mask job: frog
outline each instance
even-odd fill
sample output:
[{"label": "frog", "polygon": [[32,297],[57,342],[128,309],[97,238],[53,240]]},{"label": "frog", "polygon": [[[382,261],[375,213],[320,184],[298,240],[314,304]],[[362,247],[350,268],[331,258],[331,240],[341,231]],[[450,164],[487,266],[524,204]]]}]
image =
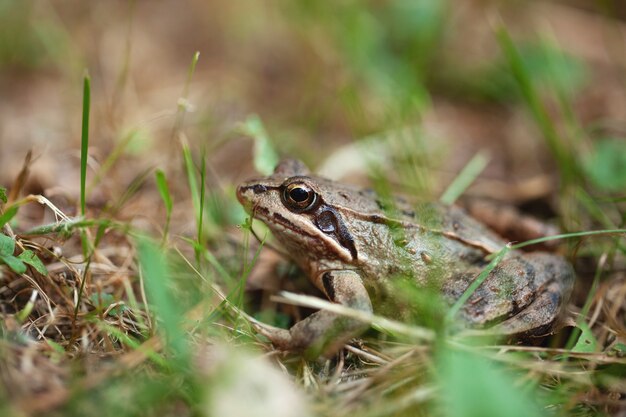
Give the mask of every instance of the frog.
[{"label": "frog", "polygon": [[[295,158],[280,161],[271,175],[249,179],[237,186],[236,196],[250,216],[265,223],[291,259],[329,301],[368,314],[386,311],[398,298],[393,291],[398,280],[408,280],[418,288],[433,289],[450,305],[458,300],[508,242],[502,237],[458,206],[434,202],[413,203],[403,196],[382,197],[373,190],[339,182],[312,174],[305,164]],[[529,252],[510,249],[463,304],[457,316],[465,329],[488,329],[489,333],[514,338],[542,337],[552,333],[561,319],[575,281],[573,266],[561,255],[543,251]],[[258,330],[279,350],[303,352],[312,357],[333,355],[351,339],[367,331],[369,323],[322,309],[297,322],[288,330],[263,324]]]}]

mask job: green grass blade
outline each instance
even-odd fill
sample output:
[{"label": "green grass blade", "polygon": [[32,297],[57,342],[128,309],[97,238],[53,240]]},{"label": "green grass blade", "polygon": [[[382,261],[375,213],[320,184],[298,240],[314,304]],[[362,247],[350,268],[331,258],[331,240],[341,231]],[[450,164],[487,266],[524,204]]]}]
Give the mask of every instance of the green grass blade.
[{"label": "green grass blade", "polygon": [[86,175],[89,140],[89,126],[90,104],[90,79],[89,74],[85,71],[83,86],[82,126],[81,137],[81,178],[80,201],[81,213],[84,217],[86,209],[86,197],[85,193],[86,189]]},{"label": "green grass blade", "polygon": [[533,245],[553,240],[562,239],[567,239],[576,237],[580,237],[598,235],[609,235],[622,234],[626,235],[626,229],[609,229],[607,230],[599,230],[569,233],[543,237],[519,243],[520,244],[511,245],[511,249],[519,249],[524,247]]},{"label": "green grass blade", "polygon": [[139,259],[149,299],[154,306],[161,322],[169,346],[176,355],[176,360],[181,366],[188,362],[188,348],[185,335],[181,325],[184,318],[183,311],[172,295],[170,284],[171,277],[166,259],[165,253],[161,250],[146,237],[140,237],[137,241]]},{"label": "green grass blade", "polygon": [[173,208],[173,203],[165,174],[162,170],[157,170],[155,174],[157,186],[158,190],[163,201],[166,209],[166,221],[163,233],[163,240],[165,241],[167,236]]},{"label": "green grass blade", "polygon": [[[89,141],[89,127],[90,105],[90,77],[87,71],[85,71],[83,82],[83,98],[82,115],[81,138],[80,182],[80,208],[81,216],[85,217],[86,209],[86,177],[88,153]],[[84,289],[87,272],[90,264],[90,260],[87,255],[91,249],[85,231],[81,229],[81,243],[84,257],[86,260],[86,265],[84,270],[77,302],[74,311],[74,323],[76,320],[80,304],[81,297]]]},{"label": "green grass blade", "polygon": [[250,115],[242,124],[239,130],[241,133],[253,139],[254,143],[254,165],[256,170],[262,174],[267,175],[271,174],[279,161],[278,155],[274,148],[261,119],[256,115]]},{"label": "green grass blade", "polygon": [[496,36],[502,50],[508,63],[513,76],[517,83],[525,102],[541,132],[548,147],[555,157],[566,182],[572,181],[578,175],[578,170],[576,162],[572,155],[567,149],[566,145],[563,140],[559,135],[556,128],[538,94],[533,83],[520,53],[514,43],[509,33],[503,25],[496,30]]},{"label": "green grass blade", "polygon": [[196,168],[192,157],[191,152],[187,143],[183,143],[182,147],[184,164],[186,172],[195,214],[198,221],[199,219],[198,215],[201,208],[200,193],[196,176]]},{"label": "green grass blade", "polygon": [[448,205],[453,204],[474,181],[485,168],[489,161],[489,156],[483,152],[478,152],[467,164],[447,188],[440,198],[441,202]]},{"label": "green grass blade", "polygon": [[195,165],[188,145],[185,143],[183,146],[183,155],[186,172],[191,194],[194,211],[197,215],[200,207],[200,203],[199,190],[197,182]]},{"label": "green grass blade", "polygon": [[155,174],[156,178],[157,185],[160,195],[164,202],[166,210],[168,218],[172,212],[173,204],[171,196],[165,174],[162,170],[157,170]]},{"label": "green grass blade", "polygon": [[[205,203],[206,163],[206,157],[204,149],[201,156],[200,184],[199,208],[197,214],[197,241],[199,246],[202,246],[204,241],[203,236],[204,209]],[[201,258],[201,250],[196,250],[196,261],[199,265]]]}]

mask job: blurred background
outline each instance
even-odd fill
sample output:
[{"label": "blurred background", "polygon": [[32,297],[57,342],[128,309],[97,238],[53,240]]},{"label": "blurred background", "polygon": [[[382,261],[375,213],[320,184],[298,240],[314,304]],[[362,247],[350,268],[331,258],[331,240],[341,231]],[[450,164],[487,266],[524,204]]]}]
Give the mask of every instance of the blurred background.
[{"label": "blurred background", "polygon": [[[221,178],[240,178],[251,172],[252,143],[237,133],[237,126],[251,114],[260,116],[279,154],[300,157],[317,167],[345,143],[416,126],[420,141],[445,147],[435,158],[423,160],[443,175],[429,178],[429,186],[440,190],[480,148],[491,151],[486,177],[518,181],[554,171],[554,149],[532,106],[502,38],[512,37],[517,58],[522,60],[527,81],[548,115],[563,147],[590,153],[576,158],[592,159],[598,138],[608,149],[621,148],[626,110],[624,20],[626,9],[619,1],[498,1],[494,0],[414,1],[338,1],[331,6],[312,2],[163,1],[54,2],[0,0],[0,183],[7,185],[18,171],[25,153],[31,148],[37,161],[32,167],[35,188],[77,196],[82,80],[86,69],[92,78],[92,107],[90,149],[92,169],[115,150],[124,159],[105,175],[104,184],[112,188],[146,168],[169,158],[180,107],[184,109],[184,134],[194,150],[206,149],[209,163]],[[185,86],[194,52],[201,54],[190,83]],[[614,188],[625,185],[611,176]],[[603,173],[594,173],[602,185]]]}]

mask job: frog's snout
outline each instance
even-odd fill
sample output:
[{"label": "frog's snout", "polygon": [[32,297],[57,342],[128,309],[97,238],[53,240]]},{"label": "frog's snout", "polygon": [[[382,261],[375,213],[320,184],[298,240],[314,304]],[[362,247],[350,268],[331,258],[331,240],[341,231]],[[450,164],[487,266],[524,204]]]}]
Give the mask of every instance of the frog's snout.
[{"label": "frog's snout", "polygon": [[242,204],[246,210],[250,211],[257,201],[268,189],[267,187],[255,181],[251,181],[242,184],[237,187],[236,193],[238,201]]},{"label": "frog's snout", "polygon": [[242,184],[237,187],[236,191],[236,195],[238,200],[242,206],[248,210],[252,207],[252,202],[247,194],[249,193],[248,188],[245,184]]}]

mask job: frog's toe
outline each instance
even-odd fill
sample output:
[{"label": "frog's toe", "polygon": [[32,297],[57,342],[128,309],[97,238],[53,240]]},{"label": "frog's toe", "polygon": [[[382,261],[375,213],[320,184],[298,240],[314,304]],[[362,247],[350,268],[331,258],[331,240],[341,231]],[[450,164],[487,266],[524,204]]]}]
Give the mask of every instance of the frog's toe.
[{"label": "frog's toe", "polygon": [[253,322],[253,325],[256,331],[270,340],[274,346],[281,350],[290,350],[293,343],[293,341],[289,330],[283,329],[268,325],[264,323],[258,322]]}]

